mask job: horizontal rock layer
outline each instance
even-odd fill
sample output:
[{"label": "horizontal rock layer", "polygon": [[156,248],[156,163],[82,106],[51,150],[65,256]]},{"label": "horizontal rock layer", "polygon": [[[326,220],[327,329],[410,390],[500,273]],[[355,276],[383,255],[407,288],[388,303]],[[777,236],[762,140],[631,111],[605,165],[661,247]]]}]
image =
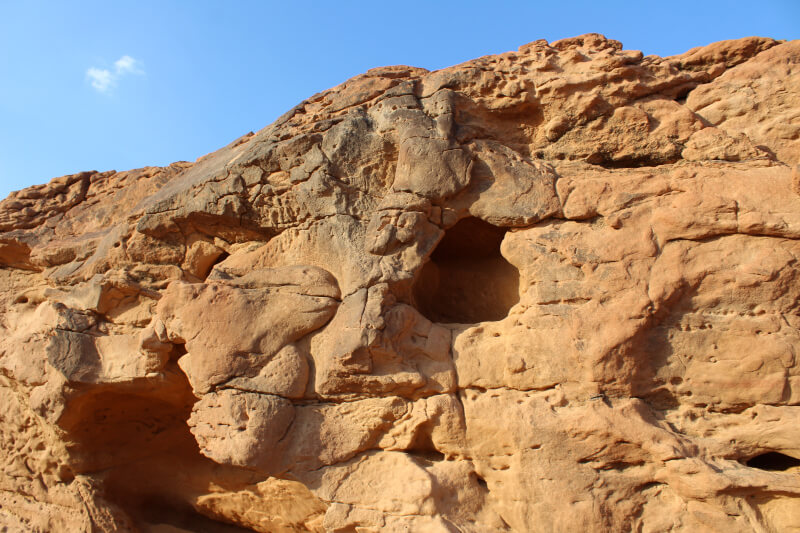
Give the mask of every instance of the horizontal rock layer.
[{"label": "horizontal rock layer", "polygon": [[551,43],[543,41],[439,71],[400,66],[375,69],[307,99],[271,125],[195,162],[121,172],[84,172],[14,193],[0,205],[0,520],[8,531],[415,531],[480,533],[498,531],[791,531],[800,528],[800,217],[800,41],[755,38],[720,42],[673,57],[644,56],[597,33]]}]

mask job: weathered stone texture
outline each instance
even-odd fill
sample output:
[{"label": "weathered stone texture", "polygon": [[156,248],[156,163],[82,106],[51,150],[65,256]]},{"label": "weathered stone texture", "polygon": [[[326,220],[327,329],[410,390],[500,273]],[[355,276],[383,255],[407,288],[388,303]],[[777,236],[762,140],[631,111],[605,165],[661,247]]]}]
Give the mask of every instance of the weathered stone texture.
[{"label": "weathered stone texture", "polygon": [[673,57],[644,56],[596,33],[550,43],[542,41],[435,72],[408,67],[377,68],[304,101],[273,124],[194,162],[122,172],[83,172],[12,194],[0,208],[0,531],[176,531],[485,532],[501,531],[800,532],[800,42],[753,38],[716,43]]}]

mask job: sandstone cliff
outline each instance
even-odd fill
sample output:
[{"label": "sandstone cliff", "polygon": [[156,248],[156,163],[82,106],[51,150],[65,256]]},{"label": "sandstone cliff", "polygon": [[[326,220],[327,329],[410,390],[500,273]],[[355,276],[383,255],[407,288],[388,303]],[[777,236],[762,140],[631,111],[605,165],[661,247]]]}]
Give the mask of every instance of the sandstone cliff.
[{"label": "sandstone cliff", "polygon": [[800,531],[800,174],[800,43],[758,38],[721,42],[666,59],[623,49],[620,43],[592,34],[548,44],[544,41],[435,72],[409,67],[377,68],[303,102],[269,126],[195,162],[123,172],[86,172],[14,193],[0,207],[0,531],[329,531],[333,532]]}]

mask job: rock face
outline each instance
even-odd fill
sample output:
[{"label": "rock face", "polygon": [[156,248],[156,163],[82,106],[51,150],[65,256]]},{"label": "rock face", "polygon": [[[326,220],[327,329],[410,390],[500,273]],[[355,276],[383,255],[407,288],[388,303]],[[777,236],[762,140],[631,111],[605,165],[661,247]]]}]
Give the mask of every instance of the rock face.
[{"label": "rock face", "polygon": [[196,531],[323,532],[800,531],[800,168],[800,43],[758,38],[721,42],[666,59],[623,49],[618,42],[592,34],[548,44],[544,41],[435,72],[409,67],[377,68],[303,102],[271,125],[197,161],[131,171],[73,174],[11,195],[0,208],[0,531]]}]

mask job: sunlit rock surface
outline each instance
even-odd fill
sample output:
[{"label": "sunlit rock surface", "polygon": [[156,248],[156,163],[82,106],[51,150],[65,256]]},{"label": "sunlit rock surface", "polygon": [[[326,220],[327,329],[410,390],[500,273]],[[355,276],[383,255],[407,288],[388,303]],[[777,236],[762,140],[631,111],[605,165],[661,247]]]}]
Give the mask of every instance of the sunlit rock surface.
[{"label": "sunlit rock surface", "polygon": [[800,43],[754,38],[720,42],[667,59],[622,49],[621,43],[592,34],[547,44],[544,40],[436,72],[401,66],[375,69],[304,101],[273,124],[194,162],[122,172],[86,172],[14,193],[0,207],[0,531],[329,532],[800,531],[800,519],[800,157]]}]

